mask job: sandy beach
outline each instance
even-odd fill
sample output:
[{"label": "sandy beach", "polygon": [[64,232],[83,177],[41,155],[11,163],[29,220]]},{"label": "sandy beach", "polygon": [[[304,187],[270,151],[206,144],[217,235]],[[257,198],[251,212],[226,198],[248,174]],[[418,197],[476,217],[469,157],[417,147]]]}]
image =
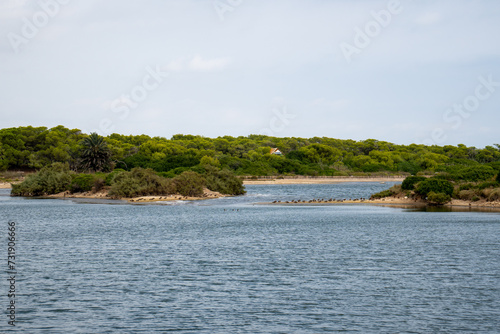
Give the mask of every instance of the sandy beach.
[{"label": "sandy beach", "polygon": [[[245,185],[267,185],[280,184],[284,185],[291,184],[330,184],[348,182],[401,182],[406,178],[403,176],[399,177],[329,177],[321,178],[309,177],[305,177],[277,179],[270,179],[244,180],[243,183]],[[0,182],[0,189],[10,189],[11,187],[10,182]]]},{"label": "sandy beach", "polygon": [[[148,202],[167,201],[171,201],[186,200],[186,201],[211,199],[223,197],[227,197],[229,195],[224,195],[218,192],[215,192],[205,188],[202,197],[191,197],[183,196],[179,194],[170,195],[154,196],[143,196],[131,198],[119,198],[119,200],[124,200],[129,202],[144,203]],[[44,198],[70,198],[93,199],[107,199],[109,200],[116,199],[109,196],[107,190],[103,190],[95,193],[91,192],[75,193],[73,194],[68,191],[50,195],[44,196]],[[11,189],[11,184],[7,182],[0,182],[0,189]]]},{"label": "sandy beach", "polygon": [[244,185],[270,185],[277,184],[275,185],[304,184],[331,184],[347,182],[402,182],[405,178],[405,176],[386,177],[347,177],[342,176],[338,177],[308,177],[286,178],[267,179],[247,180],[243,181]]}]

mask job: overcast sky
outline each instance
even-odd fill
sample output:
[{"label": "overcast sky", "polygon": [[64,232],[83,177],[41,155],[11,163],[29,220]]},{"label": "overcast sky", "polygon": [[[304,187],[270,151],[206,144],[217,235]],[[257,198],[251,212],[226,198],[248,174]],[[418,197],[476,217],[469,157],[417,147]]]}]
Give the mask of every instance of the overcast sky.
[{"label": "overcast sky", "polygon": [[456,1],[275,0],[147,0],[143,1],[93,0],[0,0],[0,128],[31,125],[52,127],[58,125],[101,133],[142,134],[167,137],[180,133],[208,136],[267,134],[282,137],[306,137],[321,136],[359,140],[373,138],[401,144],[420,143],[444,145],[461,143],[478,147],[499,143],[500,105],[500,2],[484,0]]}]

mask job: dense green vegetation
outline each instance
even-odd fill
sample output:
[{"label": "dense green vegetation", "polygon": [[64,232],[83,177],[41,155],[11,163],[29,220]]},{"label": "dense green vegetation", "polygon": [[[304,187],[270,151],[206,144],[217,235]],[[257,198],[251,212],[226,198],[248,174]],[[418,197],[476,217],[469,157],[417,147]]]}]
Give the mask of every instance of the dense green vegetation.
[{"label": "dense green vegetation", "polygon": [[450,201],[451,200],[451,196],[445,193],[440,192],[438,193],[432,191],[428,193],[427,200],[430,204],[441,205],[446,203]]},{"label": "dense green vegetation", "polygon": [[21,184],[12,184],[12,195],[27,196],[41,196],[45,194],[53,194],[62,192],[72,188],[72,176],[70,173],[68,164],[58,163],[54,163],[52,166],[43,168],[37,173],[29,175]]},{"label": "dense green vegetation", "polygon": [[110,173],[95,173],[91,174],[77,173],[70,170],[68,164],[55,163],[50,166],[42,168],[39,172],[28,175],[24,181],[18,184],[13,184],[11,195],[16,196],[39,196],[55,194],[66,191],[73,193],[90,191],[97,192],[108,186],[110,196],[116,198],[141,196],[178,194],[198,197],[203,195],[204,187],[223,194],[238,195],[245,193],[242,181],[232,173],[226,170],[220,171],[212,171],[201,174],[191,171],[186,171],[173,178],[167,178],[159,175],[151,169],[135,168],[130,171],[116,170]]},{"label": "dense green vegetation", "polygon": [[[497,200],[500,196],[500,144],[480,149],[463,145],[453,146],[398,145],[372,139],[362,141],[344,140],[322,137],[306,138],[278,138],[261,135],[209,138],[190,135],[175,135],[171,138],[114,134],[104,137],[93,134],[87,135],[76,129],[68,129],[62,126],[52,128],[28,127],[0,129],[0,171],[40,171],[28,177],[24,183],[14,186],[13,194],[41,195],[67,190],[74,192],[97,190],[107,187],[114,196],[180,193],[186,196],[199,195],[204,187],[227,194],[244,194],[243,182],[234,175],[262,176],[301,175],[316,176],[381,175],[395,174],[410,175],[398,189],[394,188],[373,196],[380,197],[395,195],[403,193],[408,196],[418,196],[434,203],[441,203],[449,197],[470,200]],[[270,149],[277,146],[285,155],[271,155]]]},{"label": "dense green vegetation", "polygon": [[169,179],[159,176],[149,169],[136,168],[129,172],[124,171],[117,174],[112,180],[109,195],[113,197],[130,197],[154,195],[167,195],[176,193],[176,186],[172,179]]},{"label": "dense green vegetation", "polygon": [[82,144],[83,148],[81,152],[81,164],[84,169],[91,170],[95,172],[103,170],[109,169],[110,165],[110,159],[111,153],[103,137],[100,136],[95,133],[92,133],[87,137],[83,139]]},{"label": "dense green vegetation", "polygon": [[400,186],[396,185],[390,189],[371,195],[372,200],[391,196],[411,198],[412,199],[422,199],[430,204],[440,205],[448,202],[452,199],[456,199],[475,202],[480,200],[487,201],[500,201],[500,173],[497,173],[495,178],[489,169],[485,169],[480,166],[477,170],[486,172],[482,175],[467,169],[468,173],[449,174],[451,173],[439,174],[430,178],[411,176],[407,177]]},{"label": "dense green vegetation", "polygon": [[427,197],[429,193],[433,192],[436,193],[443,193],[449,196],[453,194],[454,188],[450,181],[434,178],[429,178],[419,183],[416,188],[416,193],[424,197]]},{"label": "dense green vegetation", "polygon": [[410,176],[406,178],[405,179],[401,185],[402,190],[414,190],[416,184],[419,182],[426,180],[426,178],[421,176]]},{"label": "dense green vegetation", "polygon": [[[28,127],[0,129],[0,170],[16,170],[33,171],[56,162],[67,163],[72,171],[110,171],[118,167],[129,171],[136,167],[151,168],[162,176],[173,177],[189,170],[204,174],[204,165],[210,165],[220,170],[227,170],[239,175],[329,175],[417,174],[432,175],[439,172],[442,178],[468,180],[486,180],[498,173],[500,169],[500,154],[499,145],[490,146],[480,149],[463,145],[452,146],[399,145],[372,139],[362,141],[344,140],[322,137],[306,138],[278,138],[261,135],[209,138],[190,135],[175,135],[170,139],[140,135],[132,136],[113,134],[103,138],[82,133],[77,129],[68,129],[62,126],[52,128]],[[281,156],[269,154],[271,147],[277,147],[285,154]]]}]

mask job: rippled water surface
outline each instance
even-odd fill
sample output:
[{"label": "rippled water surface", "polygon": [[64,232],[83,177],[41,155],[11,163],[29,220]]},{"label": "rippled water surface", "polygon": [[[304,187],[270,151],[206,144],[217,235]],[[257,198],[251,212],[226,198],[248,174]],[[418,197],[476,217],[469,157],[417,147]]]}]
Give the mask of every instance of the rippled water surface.
[{"label": "rippled water surface", "polygon": [[[248,195],[242,197],[163,205],[88,204],[72,201],[11,198],[6,191],[0,192],[0,213],[3,221],[2,258],[6,257],[7,220],[16,220],[18,232],[18,324],[13,332],[30,333],[327,333],[338,331],[366,333],[378,332],[395,333],[498,333],[500,326],[500,214],[494,213],[460,212],[425,212],[361,205],[299,207],[259,205],[254,203],[293,199],[368,197],[370,193],[388,188],[390,184],[366,183],[331,185],[247,186]],[[5,315],[0,321],[0,332],[10,332]],[[3,283],[0,301],[5,309],[7,283]]]}]

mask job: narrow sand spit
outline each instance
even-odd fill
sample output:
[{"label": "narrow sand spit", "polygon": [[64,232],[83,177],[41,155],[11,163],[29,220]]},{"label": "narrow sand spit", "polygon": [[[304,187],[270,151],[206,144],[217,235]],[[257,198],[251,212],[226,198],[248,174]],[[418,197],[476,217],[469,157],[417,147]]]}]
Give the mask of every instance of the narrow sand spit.
[{"label": "narrow sand spit", "polygon": [[269,185],[278,184],[282,185],[295,184],[330,184],[348,182],[401,182],[406,178],[403,176],[399,177],[339,177],[317,178],[289,178],[281,179],[251,180],[243,180],[244,185]]},{"label": "narrow sand spit", "polygon": [[[399,207],[424,207],[429,205],[421,200],[415,200],[407,198],[393,197],[389,197],[375,200],[365,199],[352,199],[346,200],[326,199],[299,200],[285,201],[275,201],[271,203],[262,203],[262,204],[285,205],[341,205],[358,204],[377,205]],[[484,200],[473,202],[453,199],[443,207],[480,209],[500,211],[500,201],[489,202]]]}]

